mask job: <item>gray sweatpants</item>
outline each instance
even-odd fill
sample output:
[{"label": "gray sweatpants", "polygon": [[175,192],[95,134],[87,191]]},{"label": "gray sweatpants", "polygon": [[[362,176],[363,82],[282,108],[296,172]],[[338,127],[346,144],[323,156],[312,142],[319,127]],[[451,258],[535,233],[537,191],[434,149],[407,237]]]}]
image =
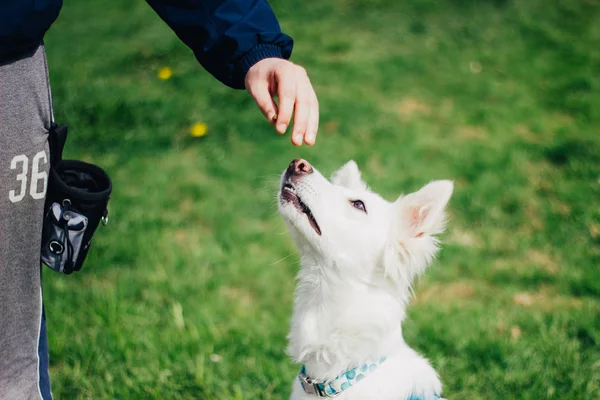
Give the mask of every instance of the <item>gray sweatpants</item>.
[{"label": "gray sweatpants", "polygon": [[43,211],[49,165],[49,151],[47,143],[47,130],[51,122],[51,112],[48,77],[44,50],[41,45],[33,55],[12,63],[0,66],[0,399],[51,399],[48,372],[48,353],[42,303],[40,253]]}]

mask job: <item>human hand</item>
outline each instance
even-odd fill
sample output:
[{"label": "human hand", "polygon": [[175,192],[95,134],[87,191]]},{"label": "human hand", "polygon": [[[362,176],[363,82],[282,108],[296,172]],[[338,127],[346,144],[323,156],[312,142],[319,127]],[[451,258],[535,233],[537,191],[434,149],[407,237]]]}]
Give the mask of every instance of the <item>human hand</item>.
[{"label": "human hand", "polygon": [[[299,146],[304,142],[308,145],[314,145],[316,138],[319,119],[319,111],[317,98],[306,72],[305,69],[286,60],[278,58],[267,58],[258,62],[251,67],[245,78],[246,89],[254,99],[258,106],[270,123],[274,124],[278,133],[284,134],[294,113],[294,121],[291,140],[294,145]],[[274,97],[278,98],[279,106],[274,102]]]}]

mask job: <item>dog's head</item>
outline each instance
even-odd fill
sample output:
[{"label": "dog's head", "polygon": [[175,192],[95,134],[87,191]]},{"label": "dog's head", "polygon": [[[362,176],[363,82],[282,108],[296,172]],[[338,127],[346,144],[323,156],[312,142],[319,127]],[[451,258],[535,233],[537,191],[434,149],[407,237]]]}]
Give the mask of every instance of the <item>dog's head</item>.
[{"label": "dog's head", "polygon": [[410,284],[414,276],[422,272],[437,253],[437,242],[435,235],[443,231],[445,223],[445,207],[452,193],[453,185],[451,181],[433,181],[416,192],[399,198],[392,204],[370,190],[361,178],[359,169],[354,161],[350,161],[334,173],[330,181],[325,178],[305,160],[297,159],[291,163],[282,176],[279,197],[279,211],[284,218],[303,258],[324,266],[334,266],[361,280],[371,281],[371,277],[379,272],[395,281]]}]

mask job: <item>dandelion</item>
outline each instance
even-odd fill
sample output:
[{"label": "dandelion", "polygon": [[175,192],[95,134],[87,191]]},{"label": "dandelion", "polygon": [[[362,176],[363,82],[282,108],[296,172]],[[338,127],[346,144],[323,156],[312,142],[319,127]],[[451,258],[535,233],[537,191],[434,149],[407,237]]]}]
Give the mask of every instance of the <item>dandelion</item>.
[{"label": "dandelion", "polygon": [[171,68],[167,66],[164,66],[166,67],[163,67],[159,70],[158,75],[159,79],[163,80],[167,80],[171,77],[173,72]]},{"label": "dandelion", "polygon": [[208,129],[206,124],[204,123],[196,123],[191,127],[190,132],[191,136],[196,137],[200,137],[204,136],[207,132]]}]

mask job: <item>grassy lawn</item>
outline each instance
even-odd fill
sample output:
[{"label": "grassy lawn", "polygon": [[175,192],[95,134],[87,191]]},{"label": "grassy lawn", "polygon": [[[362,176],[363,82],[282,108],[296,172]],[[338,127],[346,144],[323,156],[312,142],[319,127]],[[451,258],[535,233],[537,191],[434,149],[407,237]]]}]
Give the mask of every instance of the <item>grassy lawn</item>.
[{"label": "grassy lawn", "polygon": [[[298,369],[284,353],[298,256],[274,205],[278,176],[292,158],[305,157],[327,175],[349,159],[356,159],[372,188],[391,200],[434,179],[453,179],[457,185],[450,206],[451,219],[440,258],[419,283],[404,326],[406,341],[428,357],[440,373],[448,399],[600,399],[600,3],[596,0],[341,0],[319,1],[279,0],[271,2],[285,31],[296,39],[293,60],[307,68],[320,98],[322,119],[316,147],[292,148],[288,137],[277,136],[245,93],[225,88],[200,68],[191,53],[143,1],[90,1],[66,2],[61,17],[46,38],[57,119],[72,127],[66,155],[98,163],[111,173],[115,185],[109,227],[100,228],[85,271],[69,277],[44,271],[44,290],[48,320],[53,391],[57,399],[286,399]],[[200,139],[189,136],[193,123],[207,123],[208,134]],[[165,65],[173,69],[173,77],[161,81],[156,74]]]}]

